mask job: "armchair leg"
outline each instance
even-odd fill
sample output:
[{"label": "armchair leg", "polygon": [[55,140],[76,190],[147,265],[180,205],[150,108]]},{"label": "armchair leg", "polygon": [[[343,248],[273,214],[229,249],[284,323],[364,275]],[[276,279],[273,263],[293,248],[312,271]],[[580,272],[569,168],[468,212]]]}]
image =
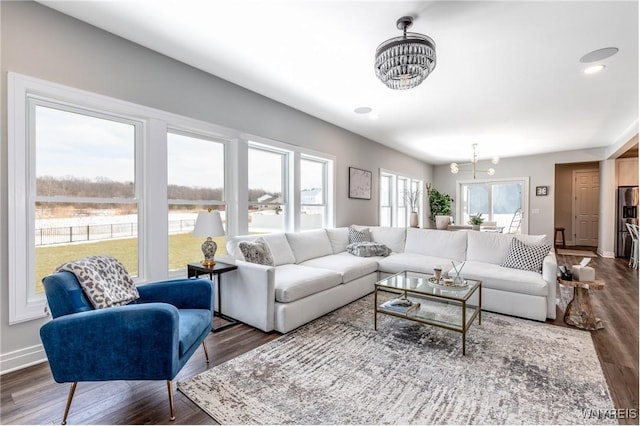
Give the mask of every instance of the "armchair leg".
[{"label": "armchair leg", "polygon": [[70,388],[66,405],[63,418],[61,422],[62,425],[66,425],[66,422],[70,408],[72,400],[73,399],[77,384],[77,382],[73,382]]},{"label": "armchair leg", "polygon": [[171,380],[167,380],[167,385],[169,397],[170,411],[170,420],[173,421],[175,420],[175,414],[173,392],[172,384]]},{"label": "armchair leg", "polygon": [[206,359],[206,363],[208,363],[210,362],[208,353],[204,340],[202,343]]}]

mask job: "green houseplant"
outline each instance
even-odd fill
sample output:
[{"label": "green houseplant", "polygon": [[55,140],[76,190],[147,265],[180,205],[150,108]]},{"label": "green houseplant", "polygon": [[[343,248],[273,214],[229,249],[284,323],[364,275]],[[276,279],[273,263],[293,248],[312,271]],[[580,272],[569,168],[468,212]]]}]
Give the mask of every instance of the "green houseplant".
[{"label": "green houseplant", "polygon": [[470,215],[469,220],[469,224],[479,229],[480,225],[485,221],[482,217],[482,213],[477,213],[474,215]]},{"label": "green houseplant", "polygon": [[442,193],[435,189],[429,182],[426,186],[430,211],[430,219],[435,222],[435,216],[451,216],[451,204],[454,200],[447,194]]}]

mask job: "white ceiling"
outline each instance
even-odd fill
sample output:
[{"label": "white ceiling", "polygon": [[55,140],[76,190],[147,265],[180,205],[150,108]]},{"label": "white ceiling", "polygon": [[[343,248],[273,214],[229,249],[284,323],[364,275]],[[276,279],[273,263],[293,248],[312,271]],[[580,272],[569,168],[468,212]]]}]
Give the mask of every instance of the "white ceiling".
[{"label": "white ceiling", "polygon": [[[206,0],[135,1],[41,1],[43,4],[244,87],[376,141],[434,164],[469,160],[472,144],[477,142],[480,159],[609,146],[638,125],[638,1],[352,1],[318,0]],[[431,36],[437,45],[437,67],[422,85],[407,91],[390,90],[374,77],[373,62],[376,47],[386,39],[400,35],[395,20],[404,15],[414,15],[413,31]],[[585,75],[579,59],[589,51],[607,47],[619,47],[619,53],[601,61],[607,67],[599,74]],[[370,106],[380,118],[375,121],[354,113],[355,107]]]}]

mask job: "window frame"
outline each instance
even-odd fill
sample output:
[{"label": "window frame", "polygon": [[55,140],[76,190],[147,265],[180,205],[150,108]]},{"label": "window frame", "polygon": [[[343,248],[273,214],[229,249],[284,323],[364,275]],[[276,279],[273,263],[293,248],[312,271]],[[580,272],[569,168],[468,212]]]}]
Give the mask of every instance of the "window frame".
[{"label": "window frame", "polygon": [[328,219],[330,215],[329,190],[328,190],[330,179],[329,173],[331,166],[331,160],[313,155],[302,153],[299,160],[300,167],[300,172],[302,172],[302,161],[308,161],[317,163],[322,166],[322,202],[318,204],[303,203],[301,195],[302,189],[300,187],[300,201],[298,210],[300,213],[300,223],[302,220],[302,210],[305,206],[314,207],[322,207],[322,227],[328,227]]},{"label": "window frame", "polygon": [[[382,185],[379,185],[379,202],[378,206],[379,216],[379,226],[402,227],[408,227],[410,223],[411,210],[405,200],[400,188],[400,183],[403,182],[405,190],[412,190],[416,187],[420,190],[420,194],[418,206],[418,227],[422,226],[424,220],[423,216],[425,199],[423,190],[424,180],[387,170],[380,169],[379,177],[380,181],[383,179],[388,179],[390,184],[389,189],[389,205],[383,205],[382,189]],[[382,224],[381,221],[383,208],[388,208],[390,216],[390,224]],[[403,223],[401,222],[401,216]]]},{"label": "window frame", "polygon": [[[530,177],[515,177],[511,178],[479,179],[471,180],[462,180],[456,181],[456,200],[458,200],[456,208],[456,223],[463,224],[464,220],[463,185],[464,186],[472,184],[485,185],[513,183],[522,184],[522,211],[521,234],[529,234],[529,222],[528,218],[529,204],[529,199]],[[493,194],[493,188],[490,193]],[[505,232],[509,229],[505,228]]]}]

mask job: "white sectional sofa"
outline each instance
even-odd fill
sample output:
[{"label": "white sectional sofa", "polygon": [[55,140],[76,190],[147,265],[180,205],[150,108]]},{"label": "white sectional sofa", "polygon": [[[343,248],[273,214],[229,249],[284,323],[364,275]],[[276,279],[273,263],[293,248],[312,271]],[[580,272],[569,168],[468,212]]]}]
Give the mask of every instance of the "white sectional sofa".
[{"label": "white sectional sofa", "polygon": [[[404,271],[432,272],[434,267],[445,267],[465,261],[463,276],[482,280],[482,309],[542,321],[556,316],[556,257],[551,251],[543,261],[542,273],[508,268],[500,266],[508,253],[512,238],[518,238],[529,245],[545,241],[545,236],[515,235],[472,231],[446,231],[430,229],[378,227],[372,225],[369,229],[373,241],[387,245],[393,251],[388,257],[357,257],[345,251],[349,241],[348,227],[290,233],[230,237],[227,242],[227,262],[233,262],[238,266],[237,270],[225,275],[222,285],[221,309],[225,314],[264,331],[276,331],[285,333],[372,292],[375,282],[385,276]],[[254,240],[262,236],[272,252],[275,266],[267,266],[244,261],[238,245],[242,241]]]}]

